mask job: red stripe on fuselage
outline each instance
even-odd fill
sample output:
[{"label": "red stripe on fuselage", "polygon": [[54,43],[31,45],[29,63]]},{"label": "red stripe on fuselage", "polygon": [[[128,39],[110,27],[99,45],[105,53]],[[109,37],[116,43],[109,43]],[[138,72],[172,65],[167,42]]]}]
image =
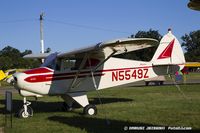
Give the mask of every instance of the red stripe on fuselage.
[{"label": "red stripe on fuselage", "polygon": [[112,69],[100,70],[95,71],[97,72],[104,72],[117,71],[122,70],[133,69],[146,68],[151,68],[153,66],[144,66],[142,67],[138,67],[128,68],[124,68]]},{"label": "red stripe on fuselage", "polygon": [[[75,74],[76,76],[77,72],[69,72],[67,73],[62,73],[52,74],[40,75],[36,75],[28,77],[25,79],[24,80],[31,83],[43,82],[52,81],[60,80],[71,79],[75,78]],[[105,72],[110,72],[115,71],[135,69],[146,68],[152,68],[152,66],[144,66],[142,67],[126,68],[111,69],[99,70],[95,71],[94,76],[104,76],[105,74]],[[91,77],[91,71],[82,71],[84,72],[80,72],[78,78],[83,78],[89,76]],[[185,65],[183,64],[176,64],[179,65]],[[36,73],[39,74],[43,74],[41,73]],[[52,72],[54,71],[49,71]],[[34,74],[36,74],[35,72]]]},{"label": "red stripe on fuselage", "polygon": [[35,74],[48,73],[53,72],[53,71],[44,67],[40,67],[42,68],[37,68],[25,71],[23,72],[26,74]]},{"label": "red stripe on fuselage", "polygon": [[[75,75],[70,75],[72,74],[68,75],[56,76],[52,74],[47,74],[49,75],[37,75],[28,77],[25,79],[23,79],[27,82],[34,83],[40,82],[55,81],[59,80],[74,79],[75,77]],[[84,74],[86,75],[79,75],[78,78],[83,78],[89,76],[91,77],[93,75],[89,74]],[[102,73],[98,74],[94,74],[94,76],[103,76],[104,74],[105,73]]]},{"label": "red stripe on fuselage", "polygon": [[[62,73],[52,74],[40,75],[36,75],[28,77],[25,79],[23,79],[27,82],[34,83],[39,82],[43,82],[59,80],[71,79],[75,78],[75,76],[77,72],[69,72],[67,73]],[[102,70],[97,70],[94,75],[95,76],[102,76],[106,74],[103,74],[103,72],[107,72],[123,70],[132,69],[145,68],[149,68],[152,66],[147,66],[143,67],[127,68],[110,69]],[[50,72],[54,72],[52,71],[46,71],[49,69],[45,68],[39,68],[37,69],[33,69],[28,71],[28,73],[26,70],[26,74],[42,74],[43,72],[45,73]],[[79,78],[88,77],[86,76],[91,76],[91,71],[84,71],[79,73],[81,74],[77,77]]]}]

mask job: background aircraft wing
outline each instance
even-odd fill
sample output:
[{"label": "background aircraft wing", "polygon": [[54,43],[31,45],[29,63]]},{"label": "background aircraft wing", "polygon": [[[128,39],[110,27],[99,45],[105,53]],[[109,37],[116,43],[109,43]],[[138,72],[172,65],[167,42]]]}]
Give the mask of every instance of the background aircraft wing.
[{"label": "background aircraft wing", "polygon": [[0,71],[0,81],[4,79],[5,77],[6,79],[6,74],[1,70]]},{"label": "background aircraft wing", "polygon": [[114,52],[115,52],[113,55],[123,54],[124,53],[138,50],[154,46],[158,45],[158,41],[154,39],[148,38],[126,38],[122,39],[118,39],[110,41],[102,42],[95,45],[79,49],[67,52],[61,53],[56,56],[59,58],[64,58],[66,57],[73,58],[82,57],[86,52],[90,57],[101,58],[105,58],[112,54]]}]

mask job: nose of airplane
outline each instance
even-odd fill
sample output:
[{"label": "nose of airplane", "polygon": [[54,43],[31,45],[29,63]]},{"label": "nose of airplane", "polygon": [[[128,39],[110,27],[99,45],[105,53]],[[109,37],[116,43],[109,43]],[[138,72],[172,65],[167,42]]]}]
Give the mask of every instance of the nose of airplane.
[{"label": "nose of airplane", "polygon": [[25,73],[15,73],[13,76],[14,79],[13,84],[14,82],[14,86],[17,90],[18,89],[24,88],[24,83]]}]

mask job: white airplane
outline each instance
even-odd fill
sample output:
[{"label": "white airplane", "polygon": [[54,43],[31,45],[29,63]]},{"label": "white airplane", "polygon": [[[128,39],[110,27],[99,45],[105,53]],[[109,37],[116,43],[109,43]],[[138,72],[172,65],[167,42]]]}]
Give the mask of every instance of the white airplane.
[{"label": "white airplane", "polygon": [[[132,38],[120,39],[99,43],[93,46],[92,46],[69,52],[48,54],[41,54],[35,55],[33,54],[25,56],[24,58],[46,58],[45,62],[43,63],[41,67],[14,74],[14,86],[24,98],[24,104],[22,108],[19,112],[19,117],[26,118],[33,115],[33,109],[29,106],[30,102],[26,100],[26,97],[41,97],[45,95],[54,96],[61,96],[65,103],[65,108],[71,110],[72,106],[75,101],[81,105],[85,114],[92,115],[97,114],[97,108],[93,105],[89,104],[86,92],[99,90],[130,83],[155,77],[159,75],[169,74],[173,74],[184,67],[185,61],[184,54],[177,38],[170,31],[164,36],[159,44],[157,40],[148,38]],[[124,59],[115,57],[117,55],[150,47],[160,44],[159,45],[151,61],[149,62]]]}]

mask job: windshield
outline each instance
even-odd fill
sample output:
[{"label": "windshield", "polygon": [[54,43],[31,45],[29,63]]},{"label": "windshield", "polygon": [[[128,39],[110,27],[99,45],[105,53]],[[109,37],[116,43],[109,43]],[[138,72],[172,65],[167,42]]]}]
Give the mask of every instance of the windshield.
[{"label": "windshield", "polygon": [[57,52],[50,54],[45,60],[43,64],[42,63],[41,67],[47,67],[53,69],[55,69],[56,65],[56,58],[58,54]]}]

